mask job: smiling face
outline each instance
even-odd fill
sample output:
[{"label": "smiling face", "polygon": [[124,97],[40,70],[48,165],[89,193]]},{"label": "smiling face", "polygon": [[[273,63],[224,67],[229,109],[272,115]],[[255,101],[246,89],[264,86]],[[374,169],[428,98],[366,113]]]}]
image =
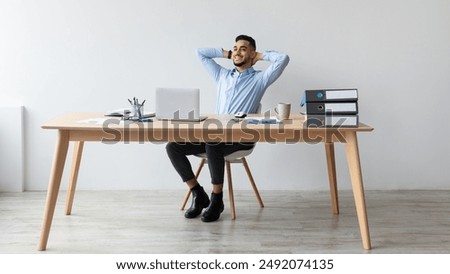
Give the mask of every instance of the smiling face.
[{"label": "smiling face", "polygon": [[232,57],[233,62],[236,67],[238,71],[242,71],[252,66],[252,61],[256,54],[256,53],[255,49],[251,46],[249,42],[245,40],[238,40],[233,48]]}]

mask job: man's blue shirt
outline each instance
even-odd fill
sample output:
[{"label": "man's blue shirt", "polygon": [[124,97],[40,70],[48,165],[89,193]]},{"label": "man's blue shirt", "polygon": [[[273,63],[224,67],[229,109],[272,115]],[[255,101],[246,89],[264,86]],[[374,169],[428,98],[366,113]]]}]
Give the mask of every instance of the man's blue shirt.
[{"label": "man's blue shirt", "polygon": [[273,51],[264,51],[262,60],[271,62],[271,65],[263,71],[258,71],[251,67],[242,72],[237,71],[235,68],[231,69],[224,68],[215,62],[213,58],[223,58],[223,51],[219,48],[201,48],[196,51],[197,55],[204,66],[215,81],[217,85],[217,95],[216,110],[217,114],[231,114],[239,112],[252,113],[256,113],[262,98],[266,90],[273,82],[279,78],[289,61],[288,55]]}]

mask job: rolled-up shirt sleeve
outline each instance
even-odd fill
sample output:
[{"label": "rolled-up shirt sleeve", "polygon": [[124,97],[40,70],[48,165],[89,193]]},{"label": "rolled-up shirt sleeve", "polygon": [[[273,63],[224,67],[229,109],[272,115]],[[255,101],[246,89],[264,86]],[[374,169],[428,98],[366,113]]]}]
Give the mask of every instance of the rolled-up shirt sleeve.
[{"label": "rolled-up shirt sleeve", "polygon": [[263,60],[271,62],[271,64],[264,72],[264,73],[263,77],[267,87],[268,86],[270,85],[274,82],[279,78],[284,70],[288,64],[290,59],[288,55],[283,53],[280,53],[276,51],[266,51],[264,52],[263,53]]},{"label": "rolled-up shirt sleeve", "polygon": [[219,81],[221,72],[225,69],[213,60],[213,58],[223,58],[223,52],[221,48],[197,48],[196,51],[197,56],[212,78],[217,82]]}]

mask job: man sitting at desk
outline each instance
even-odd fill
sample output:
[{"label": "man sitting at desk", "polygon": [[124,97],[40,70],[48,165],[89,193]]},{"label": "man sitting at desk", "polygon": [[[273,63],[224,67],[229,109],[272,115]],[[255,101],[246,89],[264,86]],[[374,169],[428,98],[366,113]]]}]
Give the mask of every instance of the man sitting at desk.
[{"label": "man sitting at desk", "polygon": [[[239,112],[250,113],[256,113],[266,89],[282,74],[289,61],[288,55],[273,51],[257,52],[255,39],[246,35],[239,35],[235,40],[233,50],[226,50],[218,48],[200,48],[196,52],[200,61],[217,84],[217,98],[216,113],[221,114],[234,114]],[[185,213],[185,218],[194,218],[200,215],[203,208],[207,208],[200,219],[204,222],[212,222],[218,220],[224,208],[223,193],[224,170],[225,162],[224,157],[238,150],[251,149],[254,144],[244,143],[167,143],[166,149],[173,166],[192,192],[192,205]],[[203,187],[197,182],[187,155],[206,153],[213,187],[210,200]],[[213,58],[225,58],[232,59],[235,67],[231,69],[224,68],[215,62]],[[264,71],[257,71],[251,66],[261,60],[273,63]]]}]

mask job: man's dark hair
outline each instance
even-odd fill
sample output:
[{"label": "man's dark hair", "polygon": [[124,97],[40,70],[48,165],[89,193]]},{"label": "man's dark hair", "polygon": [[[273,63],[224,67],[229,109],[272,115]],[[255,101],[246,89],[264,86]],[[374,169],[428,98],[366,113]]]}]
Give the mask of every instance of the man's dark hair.
[{"label": "man's dark hair", "polygon": [[256,44],[255,40],[251,37],[246,35],[240,35],[236,37],[235,42],[240,41],[238,40],[243,40],[248,41],[251,46],[252,46],[255,51],[256,49]]}]

